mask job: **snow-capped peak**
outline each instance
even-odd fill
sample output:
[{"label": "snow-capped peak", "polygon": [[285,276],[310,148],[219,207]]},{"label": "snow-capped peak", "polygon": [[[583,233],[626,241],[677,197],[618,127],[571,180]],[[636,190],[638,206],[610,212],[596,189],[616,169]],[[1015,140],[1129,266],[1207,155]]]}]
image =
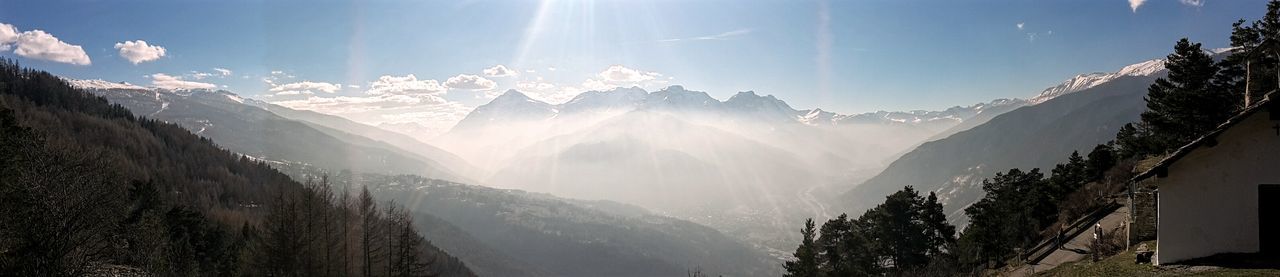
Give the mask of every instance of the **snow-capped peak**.
[{"label": "snow-capped peak", "polygon": [[1165,59],[1155,59],[1123,67],[1117,74],[1124,76],[1149,76],[1157,73],[1165,68]]},{"label": "snow-capped peak", "polygon": [[121,89],[142,90],[146,90],[147,88],[135,85],[125,82],[119,82],[119,83],[107,81],[99,79],[86,80],[70,79],[64,79],[74,87],[85,89]]},{"label": "snow-capped peak", "polygon": [[1116,72],[1108,73],[1101,72],[1078,75],[1054,87],[1047,88],[1036,96],[1028,100],[1029,104],[1033,105],[1038,104],[1063,95],[1080,91],[1126,76],[1150,76],[1158,73],[1164,70],[1165,60],[1161,59],[1154,59],[1126,66]]}]

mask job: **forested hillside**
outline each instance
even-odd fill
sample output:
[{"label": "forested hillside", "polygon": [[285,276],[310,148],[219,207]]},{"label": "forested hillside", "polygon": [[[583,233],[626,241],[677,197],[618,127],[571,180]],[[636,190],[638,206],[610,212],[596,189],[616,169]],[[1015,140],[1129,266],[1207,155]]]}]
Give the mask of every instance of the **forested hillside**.
[{"label": "forested hillside", "polygon": [[[339,186],[368,187],[376,198],[392,200],[402,204],[415,214],[424,235],[451,253],[455,254],[482,275],[507,276],[678,276],[699,268],[705,273],[732,276],[775,276],[779,271],[777,259],[743,241],[706,226],[653,213],[638,207],[607,201],[590,201],[567,199],[541,193],[498,189],[431,179],[410,175],[351,174],[343,172],[331,176],[329,180]],[[430,222],[436,222],[435,226],[425,226]]]},{"label": "forested hillside", "polygon": [[407,213],[394,207],[381,211],[367,193],[359,196],[330,190],[325,182],[298,183],[259,161],[226,151],[178,126],[134,116],[126,109],[68,85],[65,81],[45,72],[25,69],[10,60],[0,61],[0,186],[0,272],[22,276],[78,276],[112,267],[164,276],[224,276],[249,275],[302,276],[388,275],[403,276],[471,276],[471,270],[418,235]]}]

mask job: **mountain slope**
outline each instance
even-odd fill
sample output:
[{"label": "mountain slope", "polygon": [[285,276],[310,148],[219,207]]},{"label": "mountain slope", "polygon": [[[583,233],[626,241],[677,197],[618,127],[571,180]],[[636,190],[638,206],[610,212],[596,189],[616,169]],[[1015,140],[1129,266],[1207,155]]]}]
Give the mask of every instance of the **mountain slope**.
[{"label": "mountain slope", "polygon": [[[293,233],[319,239],[341,238],[334,233],[317,231],[312,224],[296,224],[317,216],[332,216],[337,207],[327,202],[309,202],[308,218],[285,212],[280,204],[298,195],[316,193],[313,188],[293,181],[264,162],[227,151],[177,125],[135,116],[125,108],[77,88],[46,72],[20,68],[12,61],[0,59],[0,162],[0,223],[0,272],[22,276],[84,275],[80,263],[93,267],[120,265],[143,269],[158,276],[283,275],[313,276],[325,269],[300,266],[338,260],[325,249],[335,244],[302,243],[288,245],[288,256],[251,246],[261,245],[280,246],[283,239],[294,243],[301,239],[272,232],[277,227],[292,228]],[[474,276],[468,268],[428,242],[421,244],[422,254],[436,258],[430,269],[444,276]],[[20,228],[24,232],[35,232],[35,236],[12,232]],[[83,190],[72,189],[85,184],[93,184]],[[292,263],[271,263],[286,260]]]},{"label": "mountain slope", "polygon": [[[689,222],[656,215],[637,209],[614,204],[568,200],[547,195],[466,185],[405,175],[389,176],[363,174],[358,176],[334,176],[338,182],[369,186],[377,196],[395,200],[420,213],[426,213],[451,223],[497,252],[518,261],[505,263],[514,266],[534,266],[520,268],[534,275],[569,276],[677,276],[699,267],[705,272],[730,276],[775,276],[780,274],[777,260],[713,229]],[[478,266],[484,263],[462,257],[470,265]],[[440,242],[441,247],[452,252],[449,242]]]},{"label": "mountain slope", "polygon": [[245,103],[244,99],[225,91],[195,90],[174,91],[159,89],[87,89],[91,92],[128,108],[135,113],[180,125],[197,134],[211,139],[230,150],[247,155],[268,160],[286,162],[304,162],[335,170],[346,169],[357,171],[391,173],[410,173],[453,180],[468,181],[441,164],[428,158],[411,154],[405,154],[403,150],[389,144],[323,126],[310,124],[285,118],[266,110]]},{"label": "mountain slope", "polygon": [[983,124],[939,140],[924,143],[895,161],[879,174],[845,193],[841,198],[853,211],[864,210],[878,202],[883,196],[908,185],[922,191],[937,191],[945,202],[950,218],[962,217],[961,209],[981,197],[981,180],[1001,171],[1013,168],[1049,168],[1073,151],[1087,151],[1095,145],[1110,140],[1122,125],[1136,120],[1145,106],[1143,99],[1147,88],[1158,76],[1122,76],[1115,79],[1078,92],[1058,96],[1038,104],[1020,108],[995,117]]},{"label": "mountain slope", "polygon": [[[420,141],[410,136],[355,122],[341,117],[304,110],[296,110],[264,102],[253,100],[246,100],[247,104],[254,105],[286,118],[304,122],[321,131],[334,130],[342,132],[325,132],[338,138],[344,135],[356,135],[388,144],[399,150],[411,153],[430,160],[438,162],[451,172],[459,173],[466,179],[475,179],[471,177],[477,170],[460,157],[447,151]],[[356,139],[343,139],[349,142],[369,141]],[[372,146],[380,146],[376,144]]]}]

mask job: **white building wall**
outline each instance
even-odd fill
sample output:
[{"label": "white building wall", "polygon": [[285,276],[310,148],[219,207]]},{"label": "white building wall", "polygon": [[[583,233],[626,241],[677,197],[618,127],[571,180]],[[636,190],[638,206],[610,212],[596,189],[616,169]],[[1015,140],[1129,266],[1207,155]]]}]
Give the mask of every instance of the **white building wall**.
[{"label": "white building wall", "polygon": [[1280,138],[1272,128],[1279,122],[1270,120],[1267,111],[1260,111],[1218,136],[1219,145],[1212,147],[1203,146],[1170,165],[1167,177],[1156,179],[1159,188],[1157,248],[1157,263],[1163,264],[1222,253],[1251,253],[1259,251],[1258,188],[1259,184],[1280,184]]}]

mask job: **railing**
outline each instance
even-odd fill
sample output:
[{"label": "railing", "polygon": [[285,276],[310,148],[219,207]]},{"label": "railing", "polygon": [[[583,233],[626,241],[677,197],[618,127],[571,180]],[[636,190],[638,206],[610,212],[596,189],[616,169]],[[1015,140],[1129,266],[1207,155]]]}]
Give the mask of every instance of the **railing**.
[{"label": "railing", "polygon": [[1060,231],[1062,234],[1061,242],[1057,237],[1053,237],[1046,239],[1029,250],[1024,260],[1024,264],[1033,264],[1037,263],[1058,249],[1059,247],[1090,228],[1094,224],[1121,207],[1123,206],[1113,201],[1095,209],[1075,221],[1064,230]]}]

